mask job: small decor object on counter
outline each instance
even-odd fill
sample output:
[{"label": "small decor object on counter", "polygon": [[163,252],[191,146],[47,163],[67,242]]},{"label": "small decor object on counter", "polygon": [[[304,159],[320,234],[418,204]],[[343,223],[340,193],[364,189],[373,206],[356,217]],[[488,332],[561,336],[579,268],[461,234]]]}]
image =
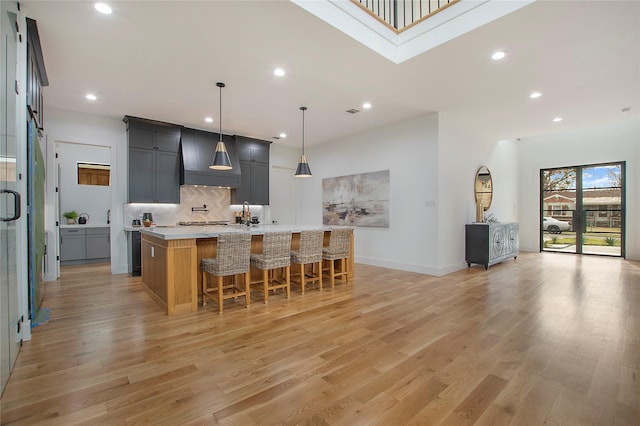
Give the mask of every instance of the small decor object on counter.
[{"label": "small decor object on counter", "polygon": [[486,216],[485,221],[488,223],[498,223],[498,219],[492,214],[491,213]]},{"label": "small decor object on counter", "polygon": [[75,210],[71,210],[73,211],[68,211],[63,213],[63,218],[64,216],[67,220],[67,224],[75,224],[77,219],[79,215]]},{"label": "small decor object on counter", "polygon": [[140,219],[133,219],[132,222],[132,226],[134,227],[138,227],[142,226],[141,221]]},{"label": "small decor object on counter", "polygon": [[90,217],[87,213],[83,213],[78,216],[78,223],[81,224],[86,224],[88,221]]}]

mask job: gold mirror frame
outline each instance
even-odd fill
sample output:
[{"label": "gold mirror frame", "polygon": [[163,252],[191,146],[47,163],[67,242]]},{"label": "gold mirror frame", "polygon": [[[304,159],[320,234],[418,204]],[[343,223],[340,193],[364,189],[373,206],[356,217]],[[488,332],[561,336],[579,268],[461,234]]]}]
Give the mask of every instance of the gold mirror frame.
[{"label": "gold mirror frame", "polygon": [[477,210],[483,212],[490,208],[492,202],[493,192],[493,186],[491,174],[489,170],[486,166],[481,166],[477,171],[475,178],[474,188],[474,192]]}]

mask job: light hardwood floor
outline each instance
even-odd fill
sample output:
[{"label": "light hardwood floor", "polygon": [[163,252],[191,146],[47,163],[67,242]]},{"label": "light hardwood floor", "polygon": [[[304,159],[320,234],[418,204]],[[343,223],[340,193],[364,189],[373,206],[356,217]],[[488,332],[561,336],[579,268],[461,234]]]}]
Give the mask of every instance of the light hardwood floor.
[{"label": "light hardwood floor", "polygon": [[241,425],[303,424],[314,425],[640,425],[640,263],[613,258],[576,256],[550,253],[525,254],[488,269],[476,266],[440,278],[356,264],[356,278],[349,285],[339,284],[320,293],[311,286],[303,297],[295,286],[290,300],[273,294],[268,305],[260,303],[261,292],[254,293],[252,307],[244,309],[241,302],[228,301],[221,317],[212,303],[196,312],[169,318],[140,288],[140,279],[110,274],[107,266],[64,268],[60,281],[46,284],[45,306],[51,309],[51,321],[34,329],[32,341],[25,342],[1,402],[3,424],[163,425],[200,424]]}]

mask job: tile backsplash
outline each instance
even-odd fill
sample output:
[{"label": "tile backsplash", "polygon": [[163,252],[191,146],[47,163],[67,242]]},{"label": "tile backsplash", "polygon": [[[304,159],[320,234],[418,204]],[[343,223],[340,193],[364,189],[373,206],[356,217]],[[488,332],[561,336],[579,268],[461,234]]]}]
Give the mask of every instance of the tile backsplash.
[{"label": "tile backsplash", "polygon": [[[225,188],[190,186],[185,185],[180,187],[180,204],[145,204],[137,203],[124,205],[124,225],[130,225],[133,219],[141,219],[144,212],[152,212],[154,224],[167,226],[174,225],[178,222],[187,221],[222,221],[227,220],[233,223],[235,219],[233,213],[242,210],[241,206],[230,206],[230,190]],[[251,205],[252,216],[257,216],[262,224],[269,206],[255,206]],[[192,208],[204,209],[209,211],[193,212]]]}]

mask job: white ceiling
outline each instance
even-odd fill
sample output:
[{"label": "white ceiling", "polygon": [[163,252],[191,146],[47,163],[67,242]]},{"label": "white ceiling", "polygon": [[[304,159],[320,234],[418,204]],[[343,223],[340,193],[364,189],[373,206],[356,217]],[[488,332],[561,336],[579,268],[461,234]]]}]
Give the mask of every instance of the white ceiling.
[{"label": "white ceiling", "polygon": [[[284,131],[289,137],[274,142],[298,148],[301,137],[301,105],[309,108],[305,116],[305,144],[326,142],[435,111],[449,114],[479,135],[497,140],[511,139],[639,116],[640,106],[640,1],[539,1],[400,64],[393,63],[289,1],[112,1],[113,15],[98,15],[91,1],[23,1],[21,10],[38,23],[50,85],[44,89],[46,106],[119,118],[126,114],[218,131],[218,80],[228,85],[223,91],[223,132],[268,140]],[[509,55],[499,63],[489,59],[495,49],[505,49]],[[366,100],[374,106],[352,116],[344,111],[359,107]],[[283,67],[288,73],[283,79],[272,75],[275,67]],[[533,101],[528,96],[535,89],[544,95]],[[99,98],[93,103],[83,97],[90,91]],[[204,116],[214,116],[213,124],[204,123]],[[556,115],[565,118],[561,123],[551,123]],[[630,113],[620,113],[625,106],[633,108]]]}]

